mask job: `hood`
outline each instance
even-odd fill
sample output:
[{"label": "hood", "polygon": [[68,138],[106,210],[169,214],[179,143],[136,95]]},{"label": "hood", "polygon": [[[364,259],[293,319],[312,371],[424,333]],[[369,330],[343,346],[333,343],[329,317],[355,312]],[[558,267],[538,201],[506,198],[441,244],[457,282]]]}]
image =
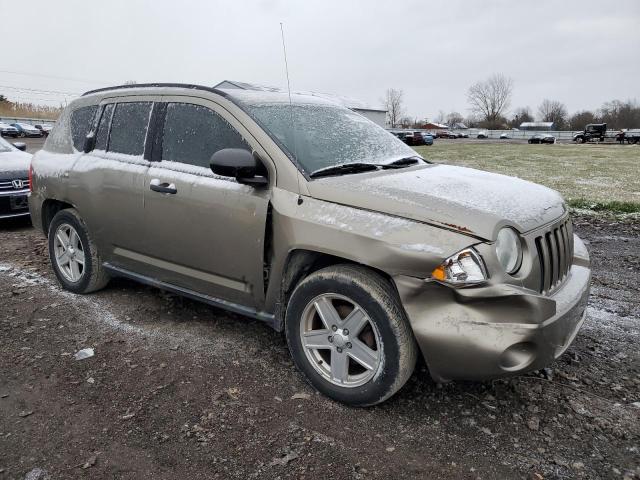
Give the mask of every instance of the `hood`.
[{"label": "hood", "polygon": [[32,156],[33,155],[17,150],[13,150],[9,152],[0,152],[0,180],[14,179],[27,177]]},{"label": "hood", "polygon": [[556,192],[546,187],[516,178],[462,167],[434,164],[397,170],[383,170],[362,174],[328,177],[311,181],[307,184],[312,197],[327,201],[380,212],[441,226],[488,240],[494,240],[500,227],[509,225],[524,233],[556,219],[565,213],[566,209],[562,197]]}]

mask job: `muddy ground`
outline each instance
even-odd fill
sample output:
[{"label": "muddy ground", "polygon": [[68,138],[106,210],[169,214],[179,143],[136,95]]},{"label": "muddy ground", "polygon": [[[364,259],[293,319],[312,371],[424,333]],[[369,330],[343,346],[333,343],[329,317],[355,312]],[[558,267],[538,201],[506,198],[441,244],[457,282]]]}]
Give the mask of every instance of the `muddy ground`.
[{"label": "muddy ground", "polygon": [[[0,223],[0,479],[121,478],[187,479],[214,478],[485,478],[640,478],[640,364],[637,345],[640,339],[640,223],[578,217],[575,230],[588,241],[594,262],[593,292],[585,325],[570,350],[547,370],[516,378],[483,383],[434,385],[422,364],[402,391],[382,406],[365,409],[349,408],[316,394],[301,378],[290,360],[284,339],[263,324],[123,280],[114,280],[106,290],[89,296],[74,296],[59,289],[48,265],[44,239],[24,222]],[[74,361],[74,353],[86,347],[94,348],[94,357]]]}]

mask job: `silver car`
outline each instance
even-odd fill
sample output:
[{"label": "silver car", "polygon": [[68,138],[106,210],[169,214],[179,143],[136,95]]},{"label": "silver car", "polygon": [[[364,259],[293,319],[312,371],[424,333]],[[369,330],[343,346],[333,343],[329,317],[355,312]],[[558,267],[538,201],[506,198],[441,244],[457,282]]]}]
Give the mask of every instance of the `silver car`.
[{"label": "silver car", "polygon": [[103,288],[112,276],[123,276],[261,320],[285,334],[295,365],[316,389],[335,399],[358,407],[382,402],[398,391],[412,374],[418,355],[422,355],[435,381],[482,380],[534,370],[549,364],[569,347],[582,324],[589,291],[590,267],[588,252],[573,230],[566,205],[557,192],[519,179],[458,167],[430,163],[393,135],[351,110],[314,96],[206,88],[198,86],[159,84],[116,87],[90,92],[71,103],[32,162],[33,190],[29,200],[34,224],[47,235],[52,267],[63,288],[82,294]]}]

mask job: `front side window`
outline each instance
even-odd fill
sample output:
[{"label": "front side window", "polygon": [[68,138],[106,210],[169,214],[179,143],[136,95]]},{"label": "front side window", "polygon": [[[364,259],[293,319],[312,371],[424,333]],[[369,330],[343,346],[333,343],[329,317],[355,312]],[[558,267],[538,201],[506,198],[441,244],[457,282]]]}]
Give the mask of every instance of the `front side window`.
[{"label": "front side window", "polygon": [[98,150],[106,150],[109,132],[109,128],[114,107],[114,104],[107,104],[104,108],[102,113],[98,127],[96,136],[95,149]]},{"label": "front side window", "polygon": [[84,147],[84,141],[91,128],[93,119],[98,108],[97,104],[92,106],[82,107],[73,111],[71,115],[71,131],[73,144],[76,150],[82,151]]},{"label": "front side window", "polygon": [[166,113],[162,146],[162,160],[174,161],[209,168],[209,163],[212,155],[219,150],[227,148],[240,148],[250,150],[250,148],[239,133],[222,117],[212,110],[204,106],[182,103],[168,103]]},{"label": "front side window", "polygon": [[130,155],[141,156],[144,152],[145,141],[152,107],[152,102],[133,102],[129,103],[117,103],[113,116],[107,150],[113,152],[121,153]]}]

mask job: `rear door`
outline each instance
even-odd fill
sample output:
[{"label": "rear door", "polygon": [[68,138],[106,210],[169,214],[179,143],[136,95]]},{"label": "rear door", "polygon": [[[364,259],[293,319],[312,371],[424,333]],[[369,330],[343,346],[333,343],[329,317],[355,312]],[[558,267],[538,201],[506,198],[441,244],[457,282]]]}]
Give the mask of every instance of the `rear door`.
[{"label": "rear door", "polygon": [[81,156],[75,164],[71,173],[70,183],[74,192],[75,203],[106,260],[123,268],[131,268],[136,265],[128,257],[119,254],[119,250],[136,251],[144,249],[145,237],[143,214],[144,188],[145,178],[150,162],[145,156],[146,146],[155,98],[142,98],[119,97],[103,101],[99,108],[95,147],[92,151]]},{"label": "rear door", "polygon": [[166,282],[213,297],[259,309],[264,299],[263,263],[265,230],[270,192],[269,188],[257,188],[237,183],[234,179],[214,175],[209,167],[209,160],[216,151],[227,148],[261,149],[241,124],[220,106],[212,101],[190,97],[167,97],[162,114],[158,119],[158,131],[157,158],[146,173],[144,194],[145,210],[145,227],[149,242],[144,256],[137,256],[137,260],[147,263],[148,271]]}]

